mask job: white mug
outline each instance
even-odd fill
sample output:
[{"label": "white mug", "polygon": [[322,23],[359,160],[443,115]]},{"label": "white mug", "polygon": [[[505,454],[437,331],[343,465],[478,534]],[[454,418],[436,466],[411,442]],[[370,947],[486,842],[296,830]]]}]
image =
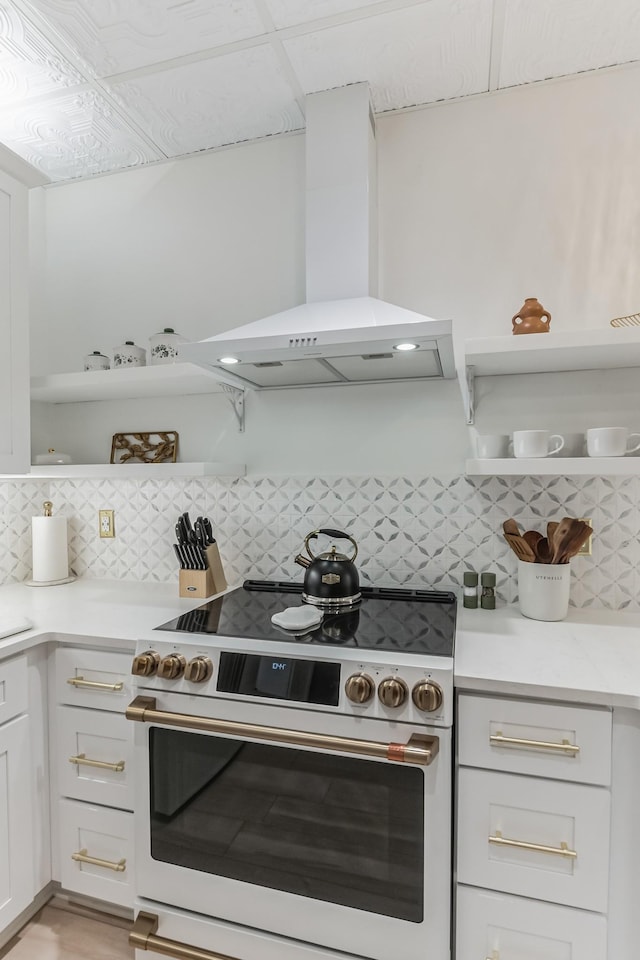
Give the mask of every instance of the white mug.
[{"label": "white mug", "polygon": [[506,458],[508,455],[509,435],[478,435],[476,438],[476,454],[479,459],[487,459]]},{"label": "white mug", "polygon": [[[513,432],[513,444],[514,456],[518,458],[540,458],[549,456],[561,450],[564,445],[564,438],[559,435],[551,435],[545,430],[525,430]],[[554,440],[556,444],[550,446]]]},{"label": "white mug", "polygon": [[[618,457],[640,450],[640,434],[630,434],[626,428],[622,427],[589,428],[586,433],[587,443],[587,452],[589,457]],[[634,441],[639,441],[633,446],[628,445]]]}]

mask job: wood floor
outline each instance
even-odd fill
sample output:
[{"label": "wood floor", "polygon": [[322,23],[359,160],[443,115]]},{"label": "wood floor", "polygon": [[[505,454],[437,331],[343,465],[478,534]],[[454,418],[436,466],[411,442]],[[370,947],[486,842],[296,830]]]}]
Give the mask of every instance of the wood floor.
[{"label": "wood floor", "polygon": [[89,918],[47,904],[0,953],[1,960],[133,960],[134,952],[127,942],[129,924],[115,918],[111,921]]}]

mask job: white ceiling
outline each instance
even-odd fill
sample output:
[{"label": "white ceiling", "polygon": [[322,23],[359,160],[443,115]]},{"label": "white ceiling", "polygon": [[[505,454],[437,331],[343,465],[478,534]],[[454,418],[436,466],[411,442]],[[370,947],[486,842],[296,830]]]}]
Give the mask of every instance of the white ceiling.
[{"label": "white ceiling", "polygon": [[53,182],[87,176],[304,128],[304,95],[358,81],[369,81],[375,113],[465,96],[640,59],[640,4],[635,0],[263,0],[0,0],[0,141]]}]

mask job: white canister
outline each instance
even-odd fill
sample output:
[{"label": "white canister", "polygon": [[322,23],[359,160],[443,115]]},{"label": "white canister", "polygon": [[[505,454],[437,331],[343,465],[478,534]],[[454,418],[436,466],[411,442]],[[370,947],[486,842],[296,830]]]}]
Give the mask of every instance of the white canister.
[{"label": "white canister", "polygon": [[127,366],[146,366],[146,352],[143,348],[136,346],[133,341],[127,341],[114,349],[114,367]]},{"label": "white canister", "polygon": [[34,458],[34,465],[67,465],[72,463],[71,455],[57,451],[53,448],[49,448],[47,454],[37,454]]},{"label": "white canister", "polygon": [[150,364],[162,364],[173,363],[177,361],[179,357],[179,345],[186,342],[186,338],[178,334],[171,328],[166,328],[161,332],[156,334],[149,338],[150,348]]},{"label": "white canister", "polygon": [[93,352],[84,357],[84,371],[103,370],[110,370],[110,364],[109,359],[98,351],[93,351]]},{"label": "white canister", "polygon": [[556,621],[564,619],[568,612],[570,589],[570,563],[560,564],[544,564],[518,560],[518,582],[519,604],[522,615],[531,619],[546,621]]}]

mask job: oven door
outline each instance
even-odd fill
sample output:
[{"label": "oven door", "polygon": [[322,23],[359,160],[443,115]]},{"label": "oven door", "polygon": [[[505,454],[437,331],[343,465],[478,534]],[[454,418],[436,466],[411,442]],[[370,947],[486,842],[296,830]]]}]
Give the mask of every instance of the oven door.
[{"label": "oven door", "polygon": [[136,891],[139,896],[245,926],[377,960],[416,960],[425,956],[449,957],[451,862],[451,733],[445,730],[259,704],[207,700],[196,696],[158,693],[157,697],[138,697],[126,712],[136,723]]}]

